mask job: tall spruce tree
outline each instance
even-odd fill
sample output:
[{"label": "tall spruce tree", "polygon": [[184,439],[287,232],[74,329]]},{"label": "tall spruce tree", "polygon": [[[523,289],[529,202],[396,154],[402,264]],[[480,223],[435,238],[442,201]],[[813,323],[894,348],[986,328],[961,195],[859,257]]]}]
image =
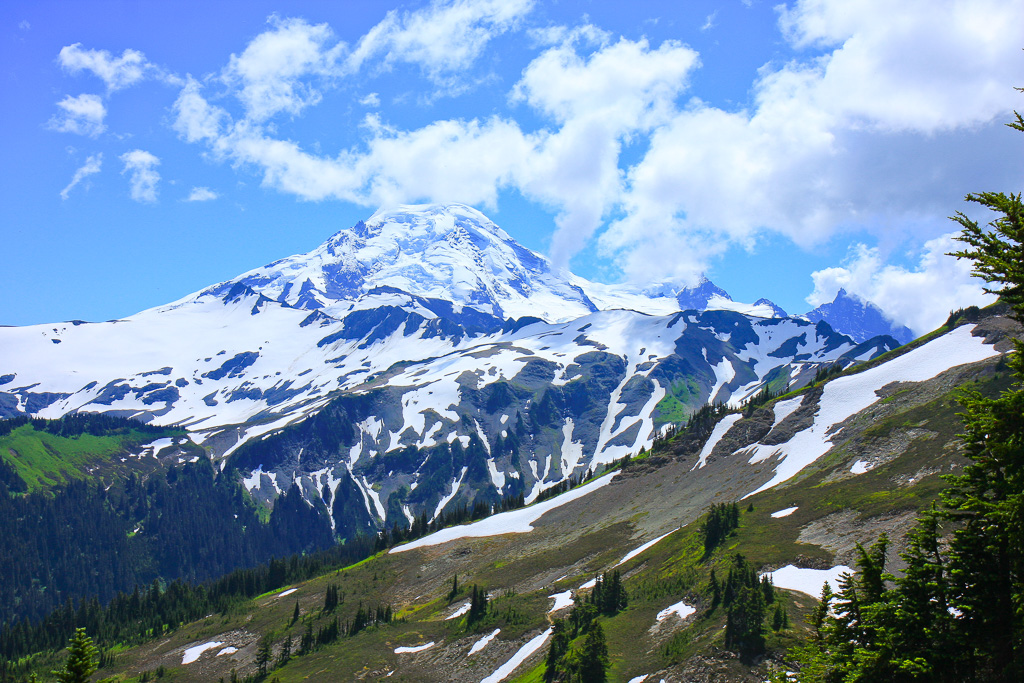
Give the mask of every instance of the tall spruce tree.
[{"label": "tall spruce tree", "polygon": [[97,661],[99,653],[92,640],[86,633],[85,628],[77,628],[68,645],[68,658],[63,668],[53,672],[60,683],[85,683],[89,681],[91,676],[98,668]]}]

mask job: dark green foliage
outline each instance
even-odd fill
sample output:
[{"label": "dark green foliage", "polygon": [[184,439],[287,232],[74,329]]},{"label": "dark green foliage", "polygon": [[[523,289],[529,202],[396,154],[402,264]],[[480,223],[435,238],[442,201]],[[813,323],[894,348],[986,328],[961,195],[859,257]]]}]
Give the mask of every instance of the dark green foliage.
[{"label": "dark green foliage", "polygon": [[584,637],[579,657],[578,670],[578,680],[590,683],[603,683],[606,679],[606,672],[610,662],[608,654],[608,650],[603,629],[600,623],[595,622]]},{"label": "dark green foliage", "polygon": [[593,590],[587,599],[576,598],[568,619],[554,619],[551,640],[545,662],[544,681],[574,682],[605,681],[609,662],[608,650],[603,629],[597,619],[602,613],[611,617],[626,606],[626,594],[618,571],[598,577]]},{"label": "dark green foliage", "polygon": [[148,588],[117,594],[105,608],[96,598],[80,601],[76,607],[70,599],[38,623],[20,621],[0,631],[0,662],[44,650],[55,650],[62,646],[77,625],[83,625],[103,644],[136,644],[208,614],[227,611],[232,605],[289,583],[305,580],[331,569],[347,566],[372,554],[372,543],[366,539],[357,539],[344,545],[288,560],[276,560],[252,569],[237,570],[217,580],[194,586],[177,580],[165,586],[155,579]]},{"label": "dark green foliage", "polygon": [[723,602],[727,610],[725,634],[725,647],[738,653],[742,661],[749,663],[765,652],[764,623],[766,612],[765,591],[753,567],[748,564],[742,555],[736,555],[733,560],[723,592]]},{"label": "dark green foliage", "polygon": [[613,616],[628,605],[628,597],[621,579],[620,573],[616,570],[610,574],[606,572],[603,576],[598,577],[588,599],[588,603],[593,604],[598,613],[608,616]]},{"label": "dark green foliage", "polygon": [[460,592],[457,575],[453,575],[452,587],[448,594],[447,599],[450,604],[459,594]]},{"label": "dark green foliage", "polygon": [[789,628],[789,620],[788,613],[784,606],[780,602],[776,604],[772,617],[772,629],[777,632]]},{"label": "dark green foliage", "polygon": [[[903,557],[908,568],[898,580],[883,573],[886,538],[882,538],[868,551],[859,548],[858,576],[845,578],[831,614],[833,599],[827,590],[814,617],[815,639],[797,653],[803,681],[986,681],[1007,682],[1024,680],[1024,387],[1024,344],[1015,339],[1015,350],[1007,363],[1014,376],[1014,385],[996,398],[987,398],[976,392],[962,391],[965,454],[971,459],[959,474],[947,477],[949,485],[942,495],[943,506],[922,516]],[[974,261],[974,275],[983,278],[1011,309],[1014,319],[1024,322],[1024,205],[1019,194],[985,193],[968,195],[967,199],[999,214],[986,230],[961,212],[953,218],[963,229],[958,238],[967,248],[952,255]],[[939,524],[949,521],[953,532],[944,551]],[[977,313],[957,310],[946,323],[951,326]],[[1018,113],[1011,127],[1024,132],[1024,120]]]},{"label": "dark green foliage", "polygon": [[63,668],[52,672],[60,683],[87,683],[92,675],[97,669],[98,650],[84,628],[77,628],[68,646],[68,658]]},{"label": "dark green foliage", "polygon": [[266,677],[268,666],[271,660],[272,645],[268,637],[264,636],[260,641],[257,648],[255,662],[256,663],[258,676],[262,678]]},{"label": "dark green foliage", "polygon": [[709,556],[719,544],[723,542],[739,525],[739,506],[735,503],[729,503],[713,504],[702,528],[705,556]]},{"label": "dark green foliage", "polygon": [[467,617],[467,626],[471,626],[482,619],[487,614],[488,600],[485,590],[474,584],[471,589],[471,595],[470,608]]},{"label": "dark green foliage", "polygon": [[298,600],[296,600],[295,606],[292,617],[291,624],[295,623],[299,620],[300,616],[300,608]]},{"label": "dark green foliage", "polygon": [[[145,482],[134,476],[108,490],[101,485],[74,481],[45,493],[12,496],[0,490],[0,525],[4,530],[5,552],[0,554],[0,623],[15,624],[25,619],[37,622],[68,601],[95,597],[103,605],[120,592],[129,592],[137,585],[149,585],[155,578],[165,583],[180,580],[195,583],[214,579],[240,567],[254,567],[276,556],[327,549],[335,544],[326,515],[304,502],[296,486],[280,497],[268,524],[262,524],[239,483],[232,478],[217,475],[208,459],[203,458],[152,476]],[[280,577],[280,567],[271,564]]]},{"label": "dark green foliage", "polygon": [[[328,613],[334,611],[344,600],[344,594],[341,593],[338,585],[334,584],[329,584],[326,590],[323,612]],[[296,616],[298,613],[298,606],[296,603]]]}]

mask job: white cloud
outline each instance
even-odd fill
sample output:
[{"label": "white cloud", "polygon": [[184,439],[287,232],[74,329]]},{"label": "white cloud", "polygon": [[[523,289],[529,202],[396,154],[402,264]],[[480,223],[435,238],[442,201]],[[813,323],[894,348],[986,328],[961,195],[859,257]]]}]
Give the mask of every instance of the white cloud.
[{"label": "white cloud", "polygon": [[359,104],[369,107],[379,107],[381,102],[380,99],[379,94],[375,92],[371,92],[364,97],[359,100]]},{"label": "white cloud", "polygon": [[379,55],[382,63],[386,67],[397,62],[418,64],[434,82],[449,87],[453,86],[453,76],[470,66],[480,55],[491,39],[514,28],[521,19],[532,10],[534,0],[435,0],[426,8],[410,12],[389,11],[385,18],[360,39],[347,60],[352,71],[358,70],[370,59]]},{"label": "white cloud", "polygon": [[83,180],[89,176],[100,172],[102,161],[102,153],[89,156],[86,160],[85,164],[76,170],[71,181],[60,193],[62,199],[66,201],[71,190]]},{"label": "white cloud", "polygon": [[30,30],[31,26],[31,25],[27,20],[23,20],[19,22],[18,26],[20,30],[26,31]]},{"label": "white cloud", "polygon": [[704,23],[700,28],[701,32],[706,32],[715,26],[715,21],[717,14],[717,9],[708,15]]},{"label": "white cloud", "polygon": [[[600,237],[604,253],[616,256],[631,275],[639,279],[677,274],[681,267],[671,254],[697,246],[713,256],[729,244],[752,245],[761,231],[779,232],[802,246],[818,243],[848,228],[875,230],[882,236],[894,226],[915,223],[921,237],[935,234],[950,204],[978,185],[977,166],[963,163],[963,154],[975,158],[983,148],[989,156],[998,145],[970,150],[971,142],[990,142],[1000,121],[1016,104],[1012,86],[1024,65],[1017,27],[1024,25],[1024,5],[989,0],[888,3],[872,0],[806,0],[780,10],[780,26],[796,48],[825,48],[824,54],[780,65],[765,65],[754,87],[752,108],[728,112],[695,99],[652,134],[645,158],[627,172],[627,187],[622,206],[625,216]],[[649,256],[657,252],[636,247],[659,242],[666,257],[652,263]]]},{"label": "white cloud", "polygon": [[201,85],[189,75],[186,83],[172,107],[175,117],[172,126],[177,133],[188,142],[213,141],[220,135],[223,125],[229,117],[223,109],[210,105],[200,93]]},{"label": "white cloud", "polygon": [[146,151],[137,149],[123,154],[118,158],[125,164],[122,174],[130,172],[130,194],[132,199],[139,202],[155,202],[157,198],[157,185],[160,179],[160,175],[154,168],[160,164],[159,158]]},{"label": "white cloud", "polygon": [[832,301],[840,288],[873,302],[892,320],[910,327],[918,336],[941,325],[951,310],[972,305],[986,305],[995,300],[995,296],[984,293],[982,282],[971,275],[972,263],[968,260],[959,260],[945,254],[962,248],[962,244],[953,240],[955,232],[925,242],[916,267],[911,269],[884,263],[877,249],[860,244],[855,246],[842,266],[817,271],[812,274],[815,290],[806,300],[813,306]]},{"label": "white cloud", "polygon": [[622,143],[665,123],[675,111],[675,100],[687,85],[690,72],[699,64],[696,51],[671,40],[652,50],[646,40],[633,41],[622,39],[581,57],[575,43],[581,34],[567,34],[566,42],[543,52],[527,66],[511,94],[513,102],[525,102],[563,125],[546,139],[519,179],[522,192],[558,209],[557,230],[551,241],[551,256],[557,266],[566,266],[570,257],[581,249],[601,224],[604,215],[620,198],[623,177],[619,165]]},{"label": "white cloud", "polygon": [[193,187],[189,195],[185,201],[192,202],[202,202],[214,200],[220,196],[215,192],[206,187]]},{"label": "white cloud", "polygon": [[313,78],[324,81],[339,75],[340,61],[345,45],[341,43],[332,43],[333,33],[327,24],[312,25],[301,19],[281,19],[274,15],[269,19],[272,29],[255,37],[240,55],[232,55],[221,79],[227,84],[237,88],[237,96],[245,108],[247,117],[255,121],[263,121],[279,113],[298,114],[305,108],[318,103],[322,96],[320,90],[307,80]]},{"label": "white cloud", "polygon": [[106,110],[99,96],[91,94],[83,94],[76,97],[66,96],[56,104],[64,111],[51,118],[47,125],[52,130],[96,137],[106,129],[103,120],[106,114]]},{"label": "white cloud", "polygon": [[63,68],[73,75],[85,70],[89,71],[104,81],[109,92],[125,88],[144,79],[147,71],[156,69],[146,59],[143,53],[136,50],[125,49],[120,57],[115,58],[106,50],[83,50],[80,42],[61,48],[58,59]]}]

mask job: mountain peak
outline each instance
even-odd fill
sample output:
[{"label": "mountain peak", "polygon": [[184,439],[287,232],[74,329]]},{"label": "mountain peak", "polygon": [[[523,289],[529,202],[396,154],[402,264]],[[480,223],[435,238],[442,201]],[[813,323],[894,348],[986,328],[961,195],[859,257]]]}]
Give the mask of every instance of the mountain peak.
[{"label": "mountain peak", "polygon": [[909,328],[889,321],[875,304],[860,297],[855,294],[851,295],[844,288],[840,288],[832,302],[823,304],[805,314],[805,318],[813,322],[824,320],[835,330],[849,336],[859,343],[880,335],[890,335],[902,345],[914,339],[915,335]]},{"label": "mountain peak", "polygon": [[449,301],[459,310],[465,305],[495,317],[516,318],[531,314],[552,321],[571,319],[597,310],[583,291],[561,275],[553,272],[546,258],[521,246],[481,212],[463,204],[421,204],[382,208],[365,221],[339,231],[313,251],[282,259],[200,293],[221,296],[239,282],[272,299],[298,308],[334,310],[384,287],[416,297]]}]

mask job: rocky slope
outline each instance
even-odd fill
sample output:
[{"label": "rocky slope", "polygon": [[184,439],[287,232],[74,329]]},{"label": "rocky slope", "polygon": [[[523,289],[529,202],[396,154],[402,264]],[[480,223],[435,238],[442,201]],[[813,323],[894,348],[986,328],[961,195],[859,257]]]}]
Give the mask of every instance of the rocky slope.
[{"label": "rocky slope", "polygon": [[[630,599],[626,610],[601,620],[611,655],[610,681],[761,681],[771,667],[785,668],[784,650],[804,636],[803,620],[824,580],[852,563],[854,546],[888,531],[898,549],[916,511],[928,506],[943,485],[940,475],[960,468],[956,390],[965,384],[992,396],[1009,382],[1002,355],[1018,329],[1002,317],[989,317],[930,336],[822,385],[768,403],[746,414],[728,414],[704,434],[684,433],[658,443],[653,452],[570,493],[537,505],[425,537],[347,569],[260,598],[234,616],[209,616],[156,643],[124,652],[111,670],[134,675],[164,665],[179,680],[208,680],[252,672],[256,643],[270,633],[276,651],[287,637],[352,615],[360,604],[390,603],[402,620],[373,628],[291,660],[272,674],[286,681],[331,677],[348,680],[383,678],[423,681],[539,680],[552,618],[566,615],[572,600],[582,601],[596,572],[621,570]],[[723,609],[713,607],[708,581],[712,567],[723,577],[735,552],[743,553],[759,572],[772,572],[791,626],[769,633],[769,656],[746,666],[722,646]],[[700,518],[712,502],[741,500],[741,527],[721,549],[706,557],[700,538]],[[462,609],[466,593],[448,597],[454,575],[461,585],[479,584],[492,596],[491,608],[480,622],[469,624]],[[340,585],[346,596],[335,614],[320,611],[327,585]],[[289,623],[296,600],[300,606],[301,621]],[[899,571],[899,561],[893,552],[888,568]],[[183,663],[192,647],[202,653]]]},{"label": "rocky slope", "polygon": [[[889,336],[857,343],[823,323],[783,317],[770,301],[739,305],[707,280],[693,290],[639,292],[599,285],[553,271],[543,257],[523,248],[480,213],[465,206],[410,206],[384,212],[336,234],[314,251],[273,263],[170,304],[107,323],[66,323],[0,330],[0,416],[27,414],[53,418],[74,411],[102,412],[182,427],[220,463],[238,472],[255,498],[270,502],[295,482],[308,502],[325,501],[337,534],[385,527],[480,500],[492,505],[519,495],[533,501],[545,488],[652,445],[659,432],[710,401],[736,405],[763,390],[779,391],[806,383],[824,364],[863,362],[897,345]],[[702,308],[665,313],[686,304]]]}]

